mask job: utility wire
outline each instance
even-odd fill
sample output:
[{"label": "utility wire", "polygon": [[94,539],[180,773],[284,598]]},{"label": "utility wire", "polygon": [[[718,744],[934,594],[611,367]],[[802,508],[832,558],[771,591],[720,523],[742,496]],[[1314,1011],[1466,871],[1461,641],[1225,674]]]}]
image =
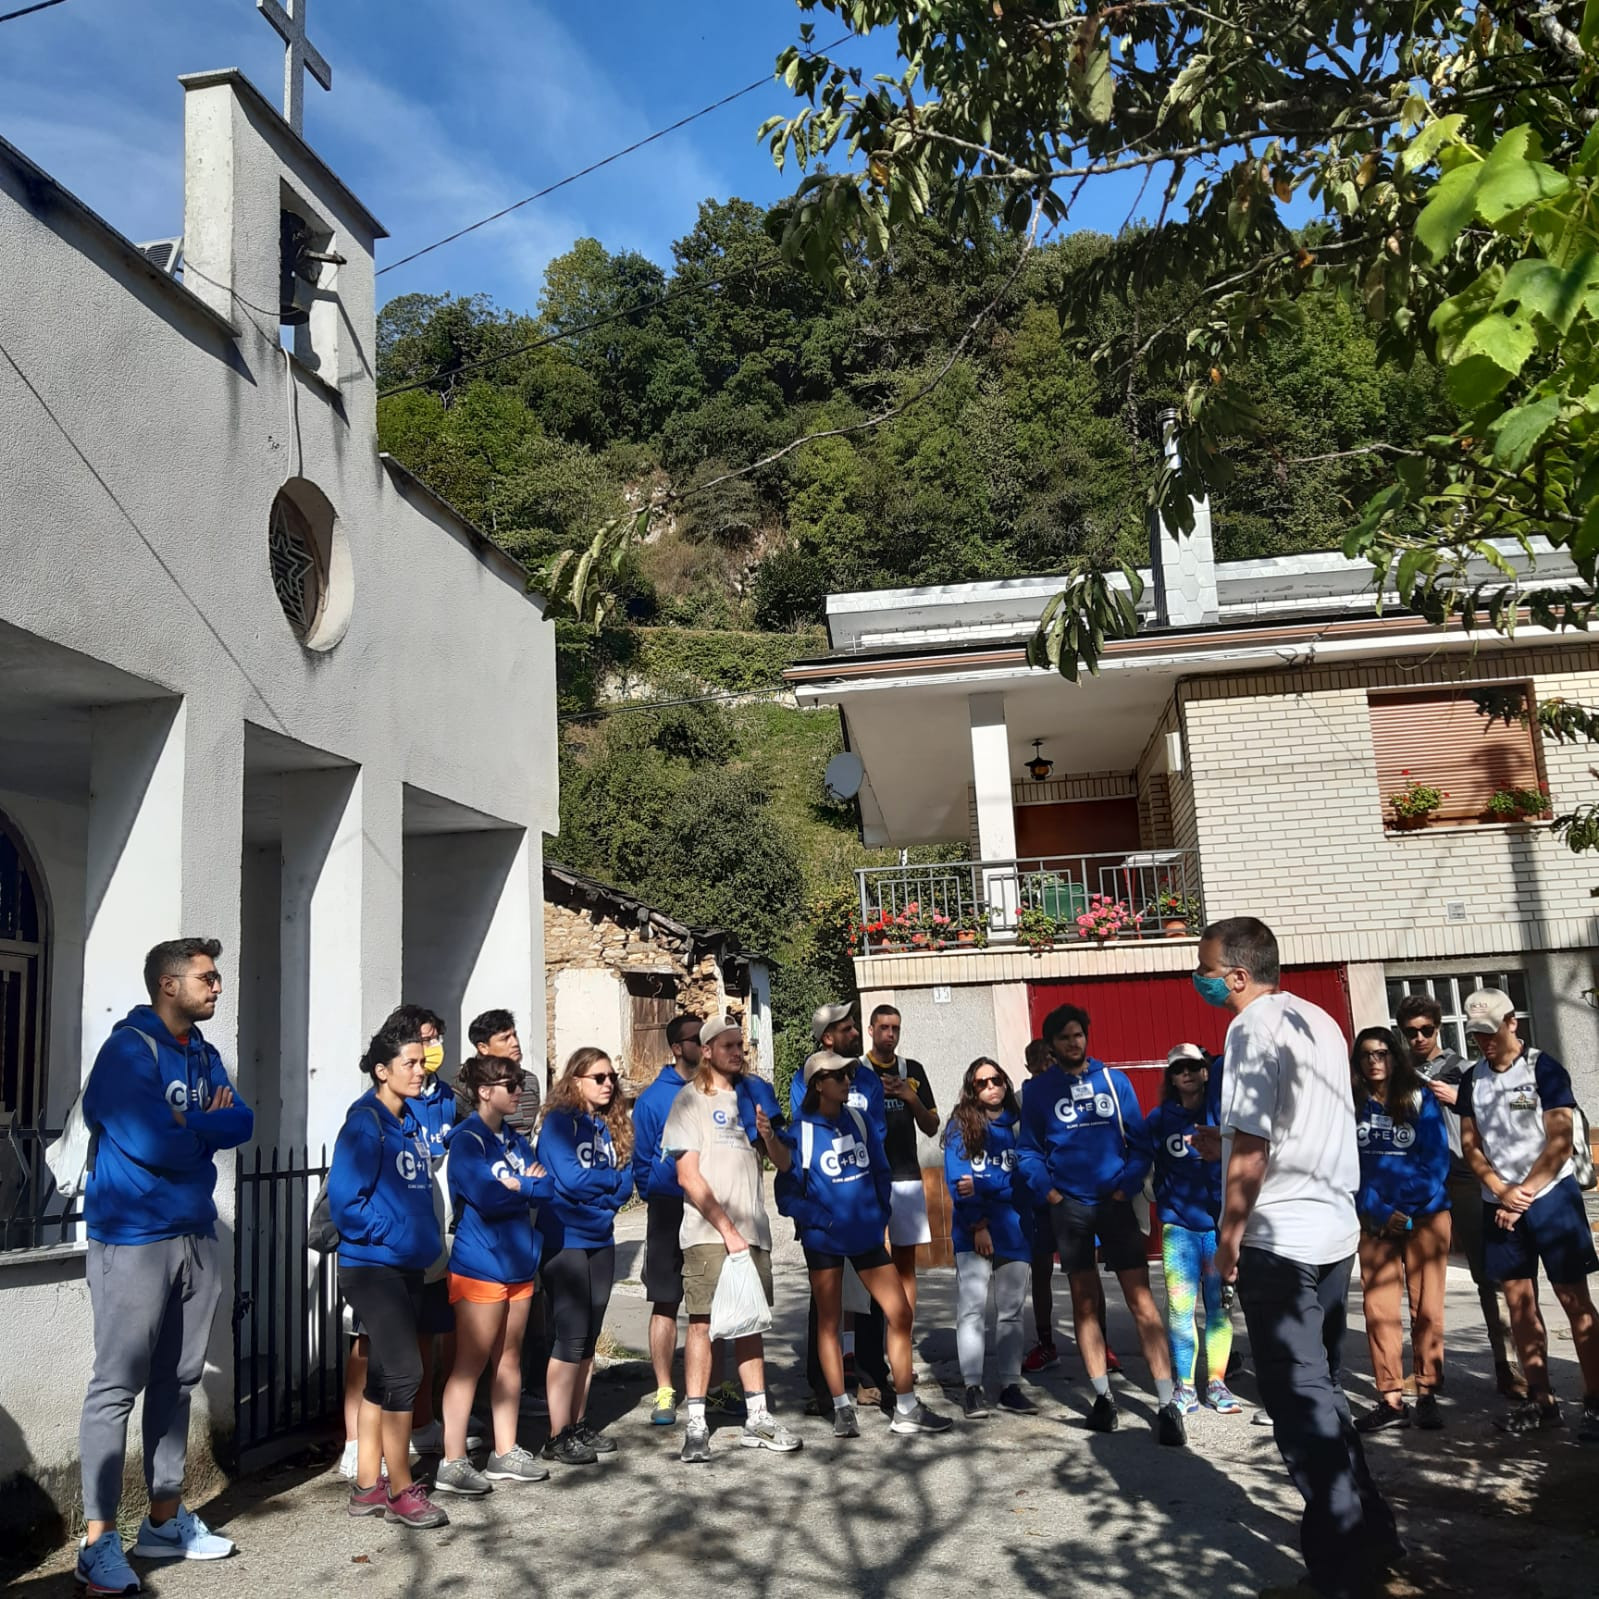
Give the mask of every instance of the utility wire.
[{"label": "utility wire", "polygon": [[[774,74],[770,73],[688,115],[493,213],[379,269],[375,276],[381,276],[418,259],[623,158],[713,112],[773,82]],[[848,33],[815,53],[826,53],[849,41],[855,35]],[[44,0],[44,4],[57,4],[61,0]]]},{"label": "utility wire", "polygon": [[4,14],[0,14],[0,23],[9,22],[60,4],[64,0],[36,0],[38,2]]}]

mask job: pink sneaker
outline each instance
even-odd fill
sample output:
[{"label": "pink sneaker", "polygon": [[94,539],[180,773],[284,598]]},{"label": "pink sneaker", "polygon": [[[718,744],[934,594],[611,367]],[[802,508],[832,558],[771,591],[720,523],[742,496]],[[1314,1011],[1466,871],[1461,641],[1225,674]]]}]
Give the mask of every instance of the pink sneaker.
[{"label": "pink sneaker", "polygon": [[410,1486],[388,1499],[385,1509],[387,1519],[416,1529],[429,1529],[449,1525],[449,1518],[443,1509],[434,1504],[421,1484],[413,1482]]},{"label": "pink sneaker", "polygon": [[385,1514],[389,1501],[387,1482],[381,1478],[373,1487],[364,1490],[352,1484],[347,1507],[349,1516],[358,1517]]}]

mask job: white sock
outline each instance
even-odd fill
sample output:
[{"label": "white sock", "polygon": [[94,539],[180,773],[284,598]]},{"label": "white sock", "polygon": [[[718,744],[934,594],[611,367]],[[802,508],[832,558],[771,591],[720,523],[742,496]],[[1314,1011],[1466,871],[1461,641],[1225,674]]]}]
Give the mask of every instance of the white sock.
[{"label": "white sock", "polygon": [[833,1397],[833,1406],[836,1411],[845,1410],[851,1408],[852,1402],[846,1393]]},{"label": "white sock", "polygon": [[1098,1376],[1091,1376],[1090,1380],[1094,1393],[1098,1396],[1109,1396],[1109,1374],[1102,1374]]},{"label": "white sock", "polygon": [[852,1356],[855,1352],[855,1335],[852,1330],[843,1332],[841,1336],[842,1351],[845,1356]]},{"label": "white sock", "polygon": [[1165,1407],[1172,1402],[1174,1386],[1173,1380],[1169,1378],[1164,1379],[1156,1378],[1155,1383],[1158,1405],[1161,1409]]},{"label": "white sock", "polygon": [[767,1414],[767,1403],[765,1391],[746,1391],[744,1396],[745,1400],[747,1421],[753,1422],[763,1419]]},{"label": "white sock", "polygon": [[686,1407],[690,1425],[703,1424],[705,1420],[706,1404],[706,1398],[702,1396],[698,1398],[687,1398]]},{"label": "white sock", "polygon": [[917,1398],[914,1390],[906,1393],[896,1395],[896,1411],[898,1415],[907,1416],[915,1413],[917,1402]]}]

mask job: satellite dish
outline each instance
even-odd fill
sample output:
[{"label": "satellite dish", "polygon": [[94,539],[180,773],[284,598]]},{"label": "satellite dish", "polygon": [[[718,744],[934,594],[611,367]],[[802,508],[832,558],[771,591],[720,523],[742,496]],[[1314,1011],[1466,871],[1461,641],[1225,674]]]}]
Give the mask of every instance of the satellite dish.
[{"label": "satellite dish", "polygon": [[832,757],[824,773],[824,787],[829,796],[836,801],[842,803],[852,799],[857,795],[864,781],[865,773],[864,765],[859,756],[850,750]]}]

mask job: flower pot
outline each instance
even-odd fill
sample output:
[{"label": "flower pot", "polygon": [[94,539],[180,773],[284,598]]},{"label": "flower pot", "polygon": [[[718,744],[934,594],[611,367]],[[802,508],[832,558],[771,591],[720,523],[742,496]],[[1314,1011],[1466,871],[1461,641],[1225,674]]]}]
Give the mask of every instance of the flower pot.
[{"label": "flower pot", "polygon": [[975,931],[971,930],[960,930],[957,935],[957,942],[962,945],[971,945],[976,943],[977,935]]},{"label": "flower pot", "polygon": [[1187,921],[1180,917],[1169,917],[1163,920],[1163,930],[1167,937],[1179,937],[1186,936],[1189,931]]}]

